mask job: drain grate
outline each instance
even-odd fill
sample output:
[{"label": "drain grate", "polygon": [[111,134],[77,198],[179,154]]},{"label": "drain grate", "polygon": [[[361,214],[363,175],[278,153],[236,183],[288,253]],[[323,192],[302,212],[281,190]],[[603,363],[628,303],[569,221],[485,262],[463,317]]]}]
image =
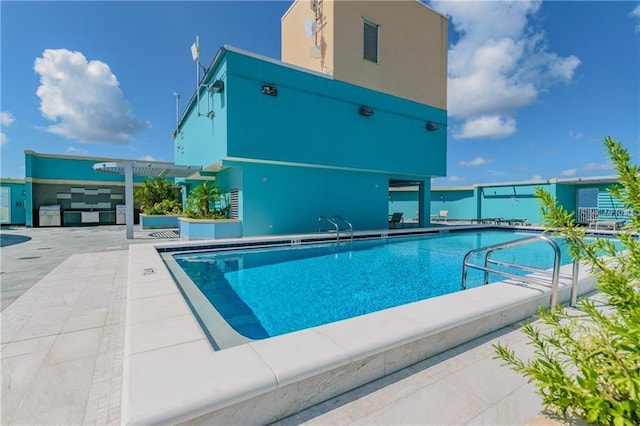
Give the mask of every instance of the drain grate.
[{"label": "drain grate", "polygon": [[150,236],[154,238],[179,238],[179,234],[175,231],[171,230],[172,231],[163,231],[151,233]]},{"label": "drain grate", "polygon": [[37,250],[49,250],[53,248],[50,247],[40,247],[42,248],[37,248]]},{"label": "drain grate", "polygon": [[26,260],[37,259],[41,257],[39,256],[23,256],[25,257],[20,257],[16,259],[18,260]]}]

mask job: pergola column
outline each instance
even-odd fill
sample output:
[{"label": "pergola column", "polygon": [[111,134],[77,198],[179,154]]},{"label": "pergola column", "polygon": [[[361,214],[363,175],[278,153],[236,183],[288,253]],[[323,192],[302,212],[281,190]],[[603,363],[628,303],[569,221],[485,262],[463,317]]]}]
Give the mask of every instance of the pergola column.
[{"label": "pergola column", "polygon": [[126,239],[134,239],[134,208],[133,185],[133,161],[125,161],[123,164],[124,168],[125,182],[125,203],[126,211],[125,215],[126,231]]}]

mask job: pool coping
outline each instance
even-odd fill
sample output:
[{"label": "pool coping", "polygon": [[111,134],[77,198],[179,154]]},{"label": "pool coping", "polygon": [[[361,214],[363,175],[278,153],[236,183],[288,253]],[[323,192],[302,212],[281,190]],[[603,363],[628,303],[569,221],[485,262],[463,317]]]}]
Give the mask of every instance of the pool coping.
[{"label": "pool coping", "polygon": [[[126,424],[195,422],[240,423],[262,423],[274,421],[415,363],[467,341],[534,315],[540,306],[549,305],[550,290],[503,282],[416,302],[321,326],[233,347],[215,352],[157,251],[165,248],[205,246],[222,242],[208,241],[135,245],[130,247],[123,383],[122,422]],[[594,289],[594,281],[582,267],[579,279],[581,294]],[[297,241],[303,238],[322,238],[316,235],[266,237],[270,241]],[[568,301],[570,288],[566,283],[559,290],[559,301]],[[261,241],[265,238],[244,238],[222,241],[227,243]],[[571,265],[565,265],[561,272],[570,274]],[[487,229],[483,226],[469,226],[464,229]]]}]

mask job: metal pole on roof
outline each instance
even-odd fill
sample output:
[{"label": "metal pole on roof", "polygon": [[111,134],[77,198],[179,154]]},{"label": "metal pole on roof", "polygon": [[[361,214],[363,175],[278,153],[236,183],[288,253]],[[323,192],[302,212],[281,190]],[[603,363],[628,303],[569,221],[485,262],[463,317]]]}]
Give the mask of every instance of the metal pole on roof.
[{"label": "metal pole on roof", "polygon": [[126,231],[126,239],[134,239],[134,231],[133,227],[134,221],[134,216],[133,212],[134,208],[133,197],[133,161],[124,161],[123,165],[125,178],[125,201],[126,211],[125,215]]}]

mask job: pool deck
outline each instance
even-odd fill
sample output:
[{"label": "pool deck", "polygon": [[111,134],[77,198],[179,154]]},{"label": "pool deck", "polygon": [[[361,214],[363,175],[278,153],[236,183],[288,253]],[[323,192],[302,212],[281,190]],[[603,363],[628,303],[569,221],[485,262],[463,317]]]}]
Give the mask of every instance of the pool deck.
[{"label": "pool deck", "polygon": [[[120,424],[127,293],[128,247],[132,244],[166,241],[169,234],[136,230],[134,241],[124,240],[124,226],[70,228],[2,229],[2,424]],[[543,409],[533,386],[493,358],[492,343],[503,342],[525,357],[532,353],[517,325],[503,328],[309,408],[282,420],[278,424],[525,424]],[[237,418],[236,423],[249,423]]]}]

